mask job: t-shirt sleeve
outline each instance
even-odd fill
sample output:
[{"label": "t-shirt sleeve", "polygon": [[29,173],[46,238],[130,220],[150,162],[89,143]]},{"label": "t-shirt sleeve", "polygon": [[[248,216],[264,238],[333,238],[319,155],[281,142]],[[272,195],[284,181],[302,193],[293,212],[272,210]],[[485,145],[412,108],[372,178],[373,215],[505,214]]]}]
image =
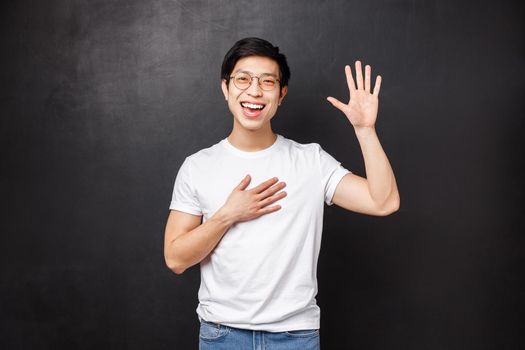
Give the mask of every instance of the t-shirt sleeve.
[{"label": "t-shirt sleeve", "polygon": [[187,157],[180,168],[176,177],[171,201],[169,209],[177,210],[191,214],[198,215],[202,215],[202,211],[196,193],[193,183],[191,173],[191,166],[190,161]]},{"label": "t-shirt sleeve", "polygon": [[332,199],[336,188],[343,176],[351,172],[342,166],[341,163],[328,153],[322,149],[320,145],[318,146],[320,163],[322,185],[324,190],[324,200],[326,204],[330,206],[333,204]]}]

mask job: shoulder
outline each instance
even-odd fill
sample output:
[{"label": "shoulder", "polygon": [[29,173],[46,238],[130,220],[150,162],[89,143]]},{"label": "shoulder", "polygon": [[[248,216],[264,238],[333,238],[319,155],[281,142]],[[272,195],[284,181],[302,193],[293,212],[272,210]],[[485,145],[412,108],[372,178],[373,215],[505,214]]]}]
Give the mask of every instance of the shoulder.
[{"label": "shoulder", "polygon": [[221,154],[222,148],[220,143],[223,141],[220,141],[206,148],[204,148],[186,157],[186,162],[193,164],[204,162],[208,162],[214,159]]},{"label": "shoulder", "polygon": [[310,143],[301,143],[283,136],[282,138],[283,140],[283,145],[292,152],[310,154],[315,154],[319,152],[320,146],[319,144],[314,142]]}]

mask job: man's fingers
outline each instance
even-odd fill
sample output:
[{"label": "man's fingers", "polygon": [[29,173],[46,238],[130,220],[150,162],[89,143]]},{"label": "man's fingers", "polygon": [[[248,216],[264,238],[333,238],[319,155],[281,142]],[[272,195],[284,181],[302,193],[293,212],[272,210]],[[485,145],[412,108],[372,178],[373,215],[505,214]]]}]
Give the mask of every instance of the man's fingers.
[{"label": "man's fingers", "polygon": [[345,71],[347,82],[349,88],[350,96],[352,96],[354,91],[356,90],[355,83],[352,74],[351,69],[349,65],[346,65],[345,67]]},{"label": "man's fingers", "polygon": [[345,109],[346,104],[343,103],[336,99],[332,97],[327,97],[327,100],[334,106],[340,110],[344,112],[344,107]]},{"label": "man's fingers", "polygon": [[283,191],[273,196],[267,198],[259,202],[260,208],[262,208],[266,207],[283,198],[287,196],[287,193]]},{"label": "man's fingers", "polygon": [[363,90],[364,88],[363,83],[363,79],[361,63],[360,61],[356,61],[355,64],[356,73],[357,87],[359,90]]},{"label": "man's fingers", "polygon": [[270,179],[265,181],[259,185],[255,187],[251,190],[250,191],[257,194],[265,190],[274,184],[278,181],[278,178],[276,177]]},{"label": "man's fingers", "polygon": [[380,89],[382,79],[380,75],[379,74],[376,78],[375,87],[374,85],[373,95],[378,96]]},{"label": "man's fingers", "polygon": [[282,208],[281,207],[280,205],[274,205],[276,206],[267,207],[269,206],[259,209],[258,213],[262,215],[270,213],[278,210]]},{"label": "man's fingers", "polygon": [[238,190],[244,190],[249,184],[251,180],[251,179],[250,175],[246,175],[245,177],[239,184],[236,188]]},{"label": "man's fingers", "polygon": [[[276,185],[269,188],[258,194],[256,198],[259,200],[264,200],[268,198],[272,198],[269,196],[272,196],[277,192],[285,187],[286,187],[286,183],[282,182],[282,183]],[[277,195],[282,195],[286,196],[286,192],[282,192]]]},{"label": "man's fingers", "polygon": [[366,92],[370,92],[371,74],[371,67],[370,65],[366,65],[365,68],[365,90]]}]

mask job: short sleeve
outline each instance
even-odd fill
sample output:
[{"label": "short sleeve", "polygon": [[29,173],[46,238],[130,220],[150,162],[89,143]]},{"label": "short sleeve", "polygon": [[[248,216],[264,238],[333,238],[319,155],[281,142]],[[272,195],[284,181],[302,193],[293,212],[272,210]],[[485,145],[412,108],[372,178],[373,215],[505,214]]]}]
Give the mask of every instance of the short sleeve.
[{"label": "short sleeve", "polygon": [[196,194],[191,175],[190,160],[186,158],[179,170],[175,180],[171,203],[169,209],[177,210],[195,215],[202,215],[202,211]]},{"label": "short sleeve", "polygon": [[324,191],[324,200],[326,204],[330,206],[333,204],[332,199],[338,184],[345,174],[352,173],[342,166],[335,158],[325,151],[324,151],[319,144],[319,155],[321,174],[321,178],[322,184]]}]

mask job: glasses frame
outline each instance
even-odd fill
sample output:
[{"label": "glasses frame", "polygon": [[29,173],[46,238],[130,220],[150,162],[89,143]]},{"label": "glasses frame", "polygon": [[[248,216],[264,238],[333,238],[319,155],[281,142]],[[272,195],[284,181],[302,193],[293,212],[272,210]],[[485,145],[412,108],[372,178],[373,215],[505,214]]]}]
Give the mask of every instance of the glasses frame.
[{"label": "glasses frame", "polygon": [[[278,82],[278,86],[280,87],[281,81],[280,83],[280,79],[274,78],[276,77],[272,74],[267,74],[265,73],[258,76],[253,75],[248,72],[244,71],[240,71],[236,73],[236,74],[229,77],[230,80],[234,78],[233,83],[238,89],[242,90],[246,90],[251,87],[254,78],[257,78],[258,85],[261,90],[266,91],[272,91],[276,88],[274,87],[270,89],[269,90],[264,88],[261,84],[261,77],[269,76],[273,78]],[[237,86],[234,79],[236,75],[241,74],[241,73],[249,75],[250,77],[249,85],[245,88],[241,88]]]}]

